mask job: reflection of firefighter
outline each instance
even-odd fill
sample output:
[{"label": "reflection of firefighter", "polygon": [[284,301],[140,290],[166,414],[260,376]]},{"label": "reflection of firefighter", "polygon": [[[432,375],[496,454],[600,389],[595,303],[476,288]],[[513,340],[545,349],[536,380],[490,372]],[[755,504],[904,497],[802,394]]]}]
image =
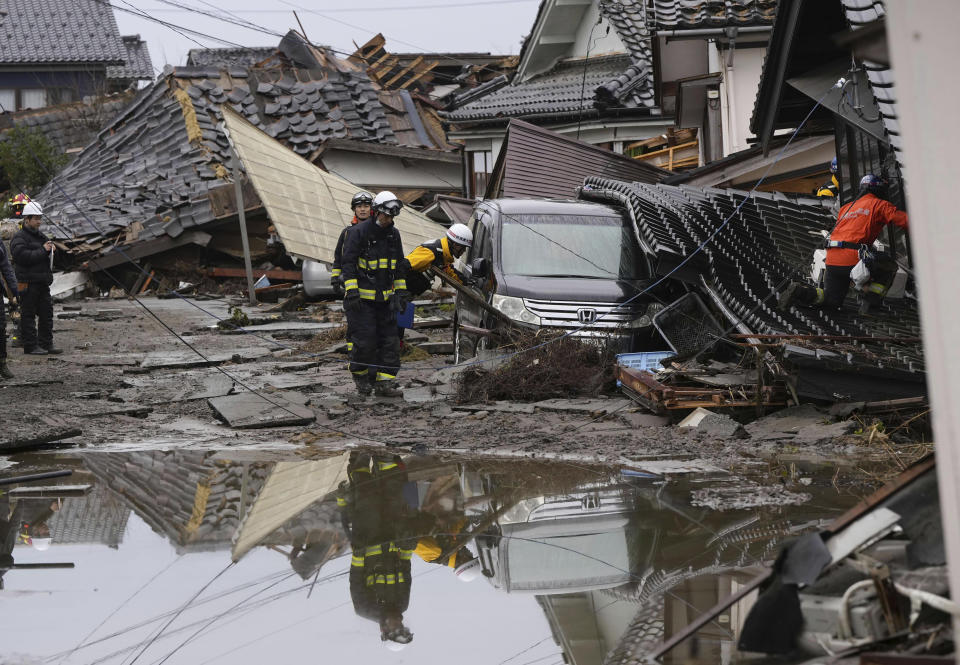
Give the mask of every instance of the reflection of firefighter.
[{"label": "reflection of firefighter", "polygon": [[19,193],[8,201],[8,207],[11,212],[11,218],[16,219],[21,218],[24,206],[31,200],[30,197],[23,193]]},{"label": "reflection of firefighter", "polygon": [[403,496],[403,488],[408,479],[406,469],[399,456],[373,456],[356,452],[351,454],[348,466],[349,483],[342,486],[337,500],[342,512],[343,525],[351,544],[350,592],[357,615],[379,623],[381,639],[390,648],[396,650],[413,640],[413,635],[403,623],[403,614],[408,607],[411,587],[411,558],[417,543],[417,534],[427,531],[432,519],[408,506]]},{"label": "reflection of firefighter", "polygon": [[827,242],[826,268],[823,288],[816,288],[808,284],[793,282],[785,289],[778,304],[782,309],[792,304],[810,307],[820,306],[834,310],[841,306],[850,285],[852,271],[861,261],[863,275],[869,273],[866,280],[858,281],[864,294],[861,311],[866,313],[871,305],[879,304],[892,283],[898,267],[891,255],[873,250],[872,245],[886,225],[891,224],[903,229],[908,229],[908,215],[886,200],[889,193],[888,183],[871,173],[861,179],[857,198],[840,209],[838,220]]}]

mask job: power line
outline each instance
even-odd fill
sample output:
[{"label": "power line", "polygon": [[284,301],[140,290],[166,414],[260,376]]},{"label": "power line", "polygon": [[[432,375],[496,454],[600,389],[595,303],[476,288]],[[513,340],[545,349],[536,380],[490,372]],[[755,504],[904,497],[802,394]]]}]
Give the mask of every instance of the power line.
[{"label": "power line", "polygon": [[[327,13],[346,13],[420,10],[431,9],[450,9],[468,7],[477,7],[516,4],[532,3],[538,0],[479,0],[468,2],[455,2],[436,4],[402,5],[404,6],[391,5],[331,8],[323,10]],[[277,14],[286,13],[286,10],[266,9],[244,9],[230,12],[236,14]],[[156,8],[154,12],[174,12],[179,10]]]}]

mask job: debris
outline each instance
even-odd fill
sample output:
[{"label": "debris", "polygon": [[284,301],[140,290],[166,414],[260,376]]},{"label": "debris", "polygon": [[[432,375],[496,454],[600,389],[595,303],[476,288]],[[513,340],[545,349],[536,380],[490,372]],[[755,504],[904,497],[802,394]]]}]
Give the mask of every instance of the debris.
[{"label": "debris", "polygon": [[88,274],[84,272],[60,272],[54,274],[54,280],[50,287],[50,295],[54,301],[60,301],[83,293],[88,287],[90,283]]},{"label": "debris", "polygon": [[521,351],[493,370],[476,365],[468,366],[458,377],[457,402],[462,403],[507,400],[538,402],[553,398],[565,398],[573,396],[594,396],[614,387],[612,371],[614,354],[606,348],[570,337],[563,337],[546,345],[549,336],[540,333],[521,337],[499,352],[506,355],[514,348]]},{"label": "debris", "polygon": [[212,398],[208,399],[208,403],[214,410],[219,418],[232,427],[240,429],[247,429],[307,424],[315,420],[315,415],[312,409],[306,406],[308,399],[303,394],[292,392],[277,392],[264,395],[248,392],[238,394]]},{"label": "debris", "polygon": [[454,351],[454,346],[452,341],[445,341],[441,342],[428,342],[417,344],[418,348],[432,355],[437,355],[452,354]]},{"label": "debris", "polygon": [[153,352],[146,354],[140,364],[141,368],[179,368],[215,365],[230,361],[238,362],[254,360],[270,354],[270,349],[263,347],[252,347],[229,350],[231,351],[209,351],[199,350],[202,355],[192,351]]},{"label": "debris", "polygon": [[532,406],[539,410],[563,412],[585,413],[596,416],[610,414],[620,410],[629,405],[629,401],[624,399],[565,399],[558,398],[535,402]]},{"label": "debris", "polygon": [[30,482],[37,480],[44,480],[72,475],[73,470],[62,470],[47,472],[26,475],[0,479],[0,485],[6,485]]},{"label": "debris", "polygon": [[5,426],[3,431],[0,435],[0,452],[11,452],[35,449],[58,443],[64,439],[80,436],[82,432],[81,428],[63,422],[53,417],[41,417],[29,425],[20,427],[15,426]]},{"label": "debris", "polygon": [[749,435],[742,425],[729,416],[715,413],[701,407],[698,407],[681,421],[677,426],[681,428],[694,428],[706,433],[713,437],[724,438],[749,438]]},{"label": "debris", "polygon": [[785,384],[781,381],[762,386],[757,400],[757,384],[749,385],[729,386],[725,388],[706,387],[678,372],[661,379],[650,372],[617,365],[615,372],[624,393],[640,404],[657,414],[665,415],[668,411],[694,409],[699,407],[718,408],[764,408],[786,406],[787,394]]},{"label": "debris", "polygon": [[28,498],[59,497],[76,497],[83,496],[89,492],[93,486],[89,484],[84,484],[80,485],[61,485],[25,487],[20,487],[10,490],[10,496],[23,499]]}]

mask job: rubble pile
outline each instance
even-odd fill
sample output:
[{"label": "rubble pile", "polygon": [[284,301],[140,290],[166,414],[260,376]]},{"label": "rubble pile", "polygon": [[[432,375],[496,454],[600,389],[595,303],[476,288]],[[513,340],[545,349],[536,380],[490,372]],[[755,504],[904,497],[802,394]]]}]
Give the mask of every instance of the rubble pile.
[{"label": "rubble pile", "polygon": [[520,351],[505,363],[491,370],[478,365],[464,370],[459,376],[456,398],[459,403],[482,402],[500,400],[537,401],[560,397],[593,396],[614,388],[613,366],[614,354],[608,347],[567,336],[553,340],[542,334],[519,337],[500,351],[505,355]]}]

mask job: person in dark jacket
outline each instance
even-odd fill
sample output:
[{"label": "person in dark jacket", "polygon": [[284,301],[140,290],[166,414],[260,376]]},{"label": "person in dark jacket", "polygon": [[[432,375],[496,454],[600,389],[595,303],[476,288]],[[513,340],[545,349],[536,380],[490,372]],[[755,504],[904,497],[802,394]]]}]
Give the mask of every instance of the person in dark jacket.
[{"label": "person in dark jacket", "polygon": [[403,269],[404,259],[400,234],[394,226],[393,219],[402,209],[402,202],[390,192],[381,192],[375,197],[372,217],[358,224],[348,232],[344,247],[342,267],[345,293],[342,307],[347,318],[352,344],[350,369],[360,395],[369,395],[372,389],[379,396],[398,397],[403,395],[397,386],[396,376],[400,365],[399,342],[396,326],[396,312],[405,310],[408,297]]},{"label": "person in dark jacket", "polygon": [[63,352],[53,345],[53,307],[50,289],[53,280],[52,261],[55,244],[39,230],[42,222],[42,209],[39,203],[32,201],[24,206],[22,228],[16,233],[10,244],[11,255],[19,282],[21,309],[21,337],[25,354],[37,355],[56,354]]},{"label": "person in dark jacket", "polygon": [[[0,241],[0,274],[8,289],[12,299],[11,306],[16,307],[18,299],[18,282],[14,271],[8,259],[4,245]],[[0,378],[10,379],[14,376],[7,365],[6,330],[5,309],[0,303]]]},{"label": "person in dark jacket", "polygon": [[338,297],[343,297],[342,262],[342,256],[344,244],[348,232],[359,223],[370,217],[374,196],[369,192],[362,190],[353,195],[351,202],[351,208],[354,213],[349,225],[343,228],[336,244],[331,271],[331,284]]}]

